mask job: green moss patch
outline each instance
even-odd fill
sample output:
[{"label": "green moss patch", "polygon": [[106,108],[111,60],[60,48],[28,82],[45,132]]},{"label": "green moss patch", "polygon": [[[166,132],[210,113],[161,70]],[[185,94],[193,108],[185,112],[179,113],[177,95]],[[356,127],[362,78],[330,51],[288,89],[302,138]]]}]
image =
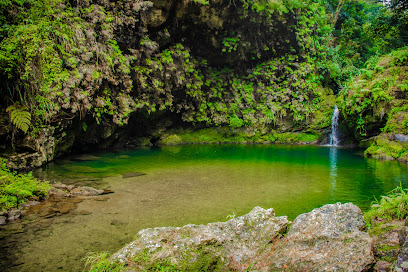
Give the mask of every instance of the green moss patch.
[{"label": "green moss patch", "polygon": [[372,236],[380,236],[390,231],[397,229],[400,226],[398,225],[394,225],[390,224],[387,222],[377,222],[373,225],[369,227],[371,228],[368,230],[368,233]]},{"label": "green moss patch", "polygon": [[170,131],[161,137],[159,144],[167,145],[193,143],[277,143],[288,144],[311,143],[315,142],[321,137],[320,133],[316,132],[304,133],[306,132],[278,132],[274,130],[270,130],[266,131],[261,129],[259,131],[255,130],[248,130],[241,128],[232,129],[228,127],[218,127],[214,128],[208,128],[192,131],[194,130],[178,130]]},{"label": "green moss patch", "polygon": [[408,143],[395,141],[388,139],[387,135],[383,135],[375,140],[366,150],[364,154],[367,156],[382,159],[396,159],[404,162],[408,162]]},{"label": "green moss patch", "polygon": [[44,182],[37,179],[32,176],[31,173],[27,174],[18,174],[9,170],[6,166],[6,160],[0,157],[0,211],[6,211],[12,208],[17,207],[25,202],[30,199],[34,199],[36,200],[41,199],[48,195],[48,191],[50,187],[48,182]]}]

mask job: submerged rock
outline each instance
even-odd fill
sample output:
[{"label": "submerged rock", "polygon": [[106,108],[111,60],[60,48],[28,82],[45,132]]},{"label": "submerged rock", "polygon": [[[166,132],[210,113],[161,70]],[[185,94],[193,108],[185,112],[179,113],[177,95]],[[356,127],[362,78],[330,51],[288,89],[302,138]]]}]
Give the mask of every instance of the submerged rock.
[{"label": "submerged rock", "polygon": [[84,155],[77,156],[73,158],[72,159],[72,160],[77,161],[91,161],[100,159],[101,158],[93,155],[82,154]]},{"label": "submerged rock", "polygon": [[373,266],[374,258],[372,247],[372,240],[368,234],[363,231],[365,224],[362,212],[358,207],[350,203],[346,204],[339,203],[326,205],[296,218],[289,232],[284,236],[289,222],[285,216],[276,217],[273,209],[266,210],[259,207],[254,208],[249,214],[232,219],[226,222],[218,222],[205,225],[187,225],[179,228],[167,227],[141,230],[138,234],[138,238],[115,254],[112,258],[137,269],[148,269],[162,265],[188,271],[242,271],[246,270],[258,271],[361,271]]},{"label": "submerged rock", "polygon": [[92,196],[100,195],[104,193],[104,190],[100,189],[96,189],[91,187],[85,186],[80,186],[82,187],[77,187],[71,190],[70,193],[72,195]]},{"label": "submerged rock", "polygon": [[113,191],[109,190],[97,189],[87,186],[80,186],[68,185],[60,183],[56,183],[52,185],[53,187],[49,192],[49,194],[54,196],[57,197],[61,197],[82,196],[95,196],[97,195],[113,193]]},{"label": "submerged rock", "polygon": [[123,174],[122,177],[124,178],[128,178],[142,176],[147,174],[140,172],[127,172]]}]

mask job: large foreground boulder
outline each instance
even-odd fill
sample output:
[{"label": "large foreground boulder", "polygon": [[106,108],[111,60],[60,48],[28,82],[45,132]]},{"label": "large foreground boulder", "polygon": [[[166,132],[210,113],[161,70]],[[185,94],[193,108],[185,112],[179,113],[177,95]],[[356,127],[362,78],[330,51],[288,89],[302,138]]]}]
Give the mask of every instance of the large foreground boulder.
[{"label": "large foreground boulder", "polygon": [[371,237],[364,231],[365,225],[364,218],[360,209],[352,203],[344,204],[337,203],[327,205],[297,217],[287,234],[286,230],[289,223],[286,216],[276,217],[273,209],[266,210],[259,207],[254,208],[249,214],[232,219],[226,222],[218,222],[205,225],[188,225],[177,228],[163,228],[146,229],[139,232],[138,238],[114,255],[113,259],[137,269],[152,269],[166,266],[183,271],[318,271],[362,271],[371,267],[374,261]]},{"label": "large foreground boulder", "polygon": [[166,227],[142,230],[138,234],[138,239],[126,246],[112,257],[121,262],[134,265],[138,268],[144,268],[157,267],[157,263],[163,262],[167,265],[176,266],[179,270],[200,271],[228,270],[232,268],[241,270],[247,262],[253,259],[261,248],[277,240],[285,232],[289,222],[286,216],[276,217],[273,209],[266,210],[256,206],[250,213],[240,217],[234,218],[226,222],[218,222],[205,225],[188,225],[176,228]]},{"label": "large foreground boulder", "polygon": [[366,227],[362,211],[358,207],[351,203],[343,204],[338,203],[336,204],[329,204],[305,214],[301,214],[295,219],[291,228],[285,238],[274,244],[271,251],[266,250],[257,258],[255,268],[265,271],[279,271],[288,269],[290,271],[362,271],[367,269],[374,263],[374,257],[372,249],[372,240],[368,233],[361,231]]}]

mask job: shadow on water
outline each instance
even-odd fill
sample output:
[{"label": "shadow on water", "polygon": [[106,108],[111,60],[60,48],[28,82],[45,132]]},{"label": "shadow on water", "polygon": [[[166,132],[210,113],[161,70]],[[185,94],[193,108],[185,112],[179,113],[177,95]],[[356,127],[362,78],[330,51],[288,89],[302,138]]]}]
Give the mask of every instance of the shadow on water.
[{"label": "shadow on water", "polygon": [[65,199],[47,202],[28,212],[21,222],[12,223],[1,229],[1,244],[0,266],[9,271],[81,271],[87,252],[108,250],[114,252],[133,239],[138,231],[145,228],[164,226],[181,226],[189,223],[200,224],[216,221],[224,221],[229,214],[243,215],[256,206],[273,207],[278,215],[287,215],[293,220],[297,215],[328,203],[341,202],[353,202],[366,210],[375,196],[383,195],[400,184],[407,186],[407,166],[399,163],[365,159],[354,150],[345,148],[312,146],[258,145],[189,145],[164,147],[159,149],[142,149],[125,151],[117,153],[103,153],[58,161],[38,170],[34,174],[39,177],[70,184],[85,185],[111,190],[116,193],[100,196]]}]

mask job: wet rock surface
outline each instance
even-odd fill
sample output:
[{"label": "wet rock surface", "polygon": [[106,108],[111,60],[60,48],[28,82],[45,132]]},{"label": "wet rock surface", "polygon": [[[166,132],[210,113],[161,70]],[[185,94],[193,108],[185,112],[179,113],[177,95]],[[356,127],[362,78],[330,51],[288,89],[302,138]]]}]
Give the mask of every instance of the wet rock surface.
[{"label": "wet rock surface", "polygon": [[[126,246],[112,257],[123,263],[131,264],[139,269],[151,267],[155,263],[160,263],[165,259],[181,269],[188,267],[202,268],[209,267],[225,270],[243,271],[246,269],[258,271],[361,271],[373,266],[374,256],[372,249],[373,240],[368,233],[363,231],[365,224],[362,212],[358,207],[350,203],[346,204],[339,203],[326,205],[296,218],[289,232],[284,236],[288,223],[287,217],[276,217],[272,208],[267,210],[257,207],[248,214],[225,222],[212,223],[205,225],[188,225],[178,228],[162,228],[146,229],[139,232],[137,240]],[[149,255],[148,261],[141,261],[134,264],[135,259],[140,260],[140,254]]]}]

